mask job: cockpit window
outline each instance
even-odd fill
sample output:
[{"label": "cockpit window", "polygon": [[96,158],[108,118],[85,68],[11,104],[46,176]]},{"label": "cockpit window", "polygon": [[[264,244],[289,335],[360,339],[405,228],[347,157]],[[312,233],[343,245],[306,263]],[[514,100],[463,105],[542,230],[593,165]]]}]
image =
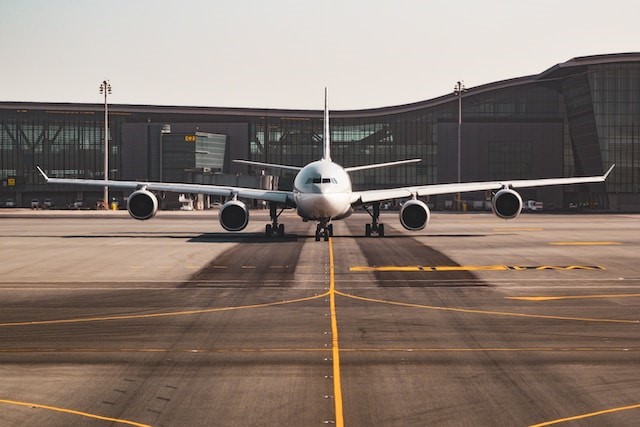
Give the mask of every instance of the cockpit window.
[{"label": "cockpit window", "polygon": [[337,180],[334,178],[326,178],[317,177],[313,178],[308,178],[306,182],[306,184],[337,184]]}]

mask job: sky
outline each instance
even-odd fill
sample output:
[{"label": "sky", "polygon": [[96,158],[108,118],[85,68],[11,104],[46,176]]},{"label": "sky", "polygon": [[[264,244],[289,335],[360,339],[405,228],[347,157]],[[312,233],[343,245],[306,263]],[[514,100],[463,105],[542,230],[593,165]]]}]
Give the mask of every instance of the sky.
[{"label": "sky", "polygon": [[0,101],[103,103],[98,86],[107,78],[113,89],[108,103],[123,104],[306,109],[323,109],[325,86],[329,88],[331,110],[367,109],[405,104],[435,98],[452,92],[456,81],[463,80],[467,88],[502,80],[536,74],[577,56],[640,51],[640,4],[635,0],[541,0],[533,1],[493,0],[476,1],[418,0],[188,0],[174,1],[152,0],[0,0]]}]

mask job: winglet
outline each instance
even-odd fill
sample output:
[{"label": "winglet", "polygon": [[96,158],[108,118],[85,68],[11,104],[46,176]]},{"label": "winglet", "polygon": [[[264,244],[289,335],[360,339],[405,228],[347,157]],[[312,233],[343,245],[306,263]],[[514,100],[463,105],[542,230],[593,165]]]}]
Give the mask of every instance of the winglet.
[{"label": "winglet", "polygon": [[49,178],[46,174],[41,168],[39,165],[36,165],[36,167],[41,174],[47,182],[48,180],[49,182]]},{"label": "winglet", "polygon": [[613,164],[603,176],[603,178],[605,181],[615,167],[615,164]]}]

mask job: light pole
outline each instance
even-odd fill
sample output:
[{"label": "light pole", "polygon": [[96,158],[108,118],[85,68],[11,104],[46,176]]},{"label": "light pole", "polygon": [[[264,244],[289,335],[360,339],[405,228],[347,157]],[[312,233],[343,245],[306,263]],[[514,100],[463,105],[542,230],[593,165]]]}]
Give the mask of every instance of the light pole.
[{"label": "light pole", "polygon": [[[457,141],[457,182],[460,183],[461,181],[461,137],[462,115],[462,97],[464,92],[467,92],[463,81],[458,81],[454,87],[454,93],[458,98],[458,118]],[[460,210],[460,192],[457,195],[457,210]]]},{"label": "light pole", "polygon": [[111,86],[108,80],[104,80],[99,88],[100,94],[104,94],[104,112],[105,116],[104,123],[105,121],[104,138],[104,182],[105,180],[104,193],[103,198],[105,207],[108,207],[108,187],[107,182],[109,178],[109,168],[108,161],[109,157],[108,136],[108,111],[107,96],[112,93]]}]

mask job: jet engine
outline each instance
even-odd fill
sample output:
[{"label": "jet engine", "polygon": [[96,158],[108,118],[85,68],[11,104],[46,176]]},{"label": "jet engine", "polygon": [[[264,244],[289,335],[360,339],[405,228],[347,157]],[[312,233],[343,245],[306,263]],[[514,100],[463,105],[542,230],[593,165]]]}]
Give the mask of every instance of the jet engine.
[{"label": "jet engine", "polygon": [[511,189],[502,189],[495,194],[492,199],[492,209],[495,215],[503,219],[512,219],[517,217],[520,213],[523,206],[523,202],[521,196],[515,191]]},{"label": "jet engine", "polygon": [[236,200],[231,200],[222,205],[220,209],[219,218],[220,223],[225,230],[230,231],[241,231],[247,226],[249,219],[249,211],[243,202]]},{"label": "jet engine", "polygon": [[423,229],[430,220],[430,212],[428,206],[423,202],[416,199],[405,202],[400,211],[400,222],[405,229],[412,231],[417,231]]},{"label": "jet engine", "polygon": [[136,191],[129,196],[127,206],[128,212],[134,219],[145,220],[152,218],[156,213],[158,209],[158,198],[152,193],[144,188]]}]

